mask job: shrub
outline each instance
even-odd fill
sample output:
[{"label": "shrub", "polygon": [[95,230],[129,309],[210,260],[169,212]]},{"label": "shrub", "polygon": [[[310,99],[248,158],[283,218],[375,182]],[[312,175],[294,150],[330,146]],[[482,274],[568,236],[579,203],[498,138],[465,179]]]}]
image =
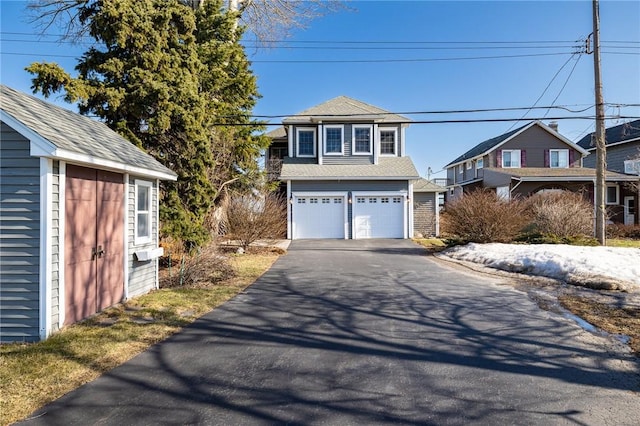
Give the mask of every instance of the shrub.
[{"label": "shrub", "polygon": [[160,282],[160,287],[168,287],[187,286],[191,287],[212,284],[233,277],[235,273],[234,269],[229,263],[226,257],[221,255],[217,250],[215,246],[212,244],[200,249],[199,252],[191,256],[184,254],[180,257],[172,258],[172,264],[170,269],[165,269],[161,275]]},{"label": "shrub", "polygon": [[607,226],[607,238],[635,239],[640,239],[640,226],[638,225],[611,224]]},{"label": "shrub", "polygon": [[228,237],[239,241],[241,246],[246,250],[251,243],[263,239],[277,239],[285,237],[287,224],[286,219],[286,202],[285,198],[274,192],[263,191],[249,194],[232,194],[228,200],[226,217],[227,233]]},{"label": "shrub", "polygon": [[522,201],[518,199],[506,200],[499,197],[492,189],[477,189],[447,204],[442,215],[441,228],[442,232],[448,236],[467,242],[485,243],[490,242],[511,242],[519,233],[528,222]]},{"label": "shrub", "polygon": [[576,237],[592,236],[594,227],[593,205],[578,193],[567,191],[556,191],[536,194],[528,198],[525,203],[525,207],[531,219],[530,231],[545,236],[551,236],[561,241],[576,239]]}]

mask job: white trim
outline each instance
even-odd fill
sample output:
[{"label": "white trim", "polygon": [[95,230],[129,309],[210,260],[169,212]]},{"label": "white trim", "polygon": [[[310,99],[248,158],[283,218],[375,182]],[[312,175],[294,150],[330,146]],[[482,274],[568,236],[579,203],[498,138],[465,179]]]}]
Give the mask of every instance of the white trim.
[{"label": "white trim", "polygon": [[287,239],[292,240],[292,212],[291,203],[292,199],[291,186],[291,181],[287,179],[286,184],[286,191],[287,213]]},{"label": "white trim", "polygon": [[379,125],[376,123],[374,123],[373,128],[373,136],[372,134],[373,142],[373,163],[376,165],[380,164],[379,163],[379,140],[380,142],[379,133]]},{"label": "white trim", "polygon": [[405,148],[406,142],[405,144],[406,138],[406,126],[402,125],[401,128],[400,140],[396,142],[399,148],[400,152],[400,156],[403,157],[405,156],[405,152],[406,146]]},{"label": "white trim", "polygon": [[318,131],[315,149],[316,149],[317,157],[317,163],[320,165],[324,164],[323,163],[323,156],[321,155],[322,151],[322,146],[324,139],[323,134],[324,130],[324,126],[321,120],[318,123]]},{"label": "white trim", "polygon": [[[158,247],[160,246],[159,238],[160,230],[159,205],[160,191],[160,180],[158,179],[156,180],[155,195],[156,200],[155,205],[155,220],[156,230],[154,234],[153,229],[153,223],[151,229],[153,239],[156,241],[155,246]],[[159,289],[159,264],[157,258],[155,261],[155,289]],[[152,200],[153,198],[153,191],[152,193]]]},{"label": "white trim", "polygon": [[[134,226],[134,246],[145,245],[153,242],[153,204],[152,206],[153,198],[153,182],[151,181],[139,179],[135,179],[134,182],[135,187],[134,190],[133,222]],[[149,199],[148,202],[148,220],[149,236],[138,237],[138,223],[137,219],[138,213],[138,188],[143,186],[147,187]]]},{"label": "white trim", "polygon": [[[507,169],[512,168],[521,168],[522,166],[521,161],[522,151],[519,149],[508,149],[504,150],[501,150],[501,168]],[[513,157],[513,154],[517,154],[515,156],[517,159],[517,166],[509,165],[511,166],[505,166],[505,158],[504,153],[508,152],[512,155],[509,157]],[[510,163],[512,164],[514,163],[513,158],[510,158]]]},{"label": "white trim", "polygon": [[53,207],[52,198],[52,160],[41,157],[40,162],[40,243],[39,254],[40,258],[39,273],[39,336],[42,341],[50,335],[51,331],[52,266],[52,225],[53,227],[52,212]]},{"label": "white trim", "polygon": [[[408,187],[408,195],[407,201],[405,204],[408,211],[408,231],[406,226],[404,229],[405,234],[403,238],[410,238],[414,236],[414,210],[413,206],[414,200],[413,186],[413,182],[409,180]],[[435,204],[437,209],[437,198],[436,196]],[[406,216],[407,211],[405,211]]]},{"label": "white trim", "polygon": [[397,127],[390,127],[380,126],[378,129],[378,135],[384,131],[393,131],[394,135],[394,154],[382,153],[381,149],[382,137],[377,138],[380,140],[379,145],[378,151],[380,156],[387,157],[393,157],[398,156],[398,146],[399,144]]},{"label": "white trim", "polygon": [[66,162],[60,160],[59,165],[59,207],[59,251],[58,264],[59,262],[58,275],[59,280],[58,289],[58,302],[59,306],[58,313],[58,327],[62,328],[66,318],[66,253],[65,249],[66,243]]},{"label": "white trim", "polygon": [[130,179],[129,174],[124,174],[124,205],[124,222],[125,220],[124,229],[124,251],[123,249],[124,255],[124,276],[124,300],[129,300],[129,270],[128,266],[130,237],[129,233],[128,224],[129,214],[128,216],[130,190],[129,179]]},{"label": "white trim", "polygon": [[293,129],[294,129],[293,125],[289,125],[288,128],[288,132],[287,136],[288,140],[288,155],[293,158],[293,138],[294,134]]},{"label": "white trim", "polygon": [[[356,202],[355,201],[356,197],[374,197],[381,196],[398,197],[398,196],[403,198],[402,205],[403,203],[403,237],[404,239],[408,238],[409,223],[408,204],[411,199],[409,196],[409,192],[403,190],[401,191],[352,191],[351,196],[353,201],[352,212],[351,231],[352,229],[352,239],[356,239],[355,219],[356,215],[355,212],[356,208],[355,206]],[[412,189],[411,183],[409,183],[409,188]],[[411,224],[411,228],[413,228],[413,224]],[[413,208],[410,209],[412,212]]]},{"label": "white trim", "polygon": [[[606,144],[606,148],[614,147],[616,146],[640,141],[640,137],[635,138],[621,141],[608,143]],[[597,147],[591,147],[585,150],[588,152],[595,151]]]},{"label": "white trim", "polygon": [[[349,239],[348,226],[349,222],[348,217],[348,191],[299,191],[295,192],[290,192],[291,200],[294,205],[299,197],[319,197],[317,198],[326,197],[342,197],[343,212],[343,227],[344,239]],[[289,221],[291,229],[291,239],[294,239],[296,225],[292,214]],[[288,184],[288,194],[290,187]],[[289,210],[291,207],[289,204]]]},{"label": "white trim", "polygon": [[443,192],[434,192],[435,198],[435,236],[439,238],[440,232],[440,214],[439,195]]},{"label": "white trim", "polygon": [[633,204],[634,202],[634,211],[635,209],[635,197],[633,196],[624,196],[623,199],[623,221],[624,225],[634,225],[635,223],[635,217],[637,213],[631,214],[629,212],[629,205],[628,201],[632,201]]},{"label": "white trim", "polygon": [[[316,157],[316,152],[317,152],[316,148],[317,130],[315,127],[297,127],[296,130],[295,140],[296,146],[296,157],[307,158],[311,158]],[[313,134],[313,140],[312,144],[313,150],[313,154],[311,155],[306,154],[301,156],[299,147],[300,139],[299,135],[301,131],[306,131],[304,132],[311,131]]]},{"label": "white trim", "polygon": [[[332,124],[332,125],[322,125],[323,131],[322,129],[323,139],[323,143],[322,145],[323,149],[322,151],[324,156],[340,156],[344,155],[344,146],[345,138],[344,125],[337,125]],[[328,129],[341,129],[340,148],[340,152],[327,152],[327,140],[326,133]]]},{"label": "white trim", "polygon": [[420,178],[420,175],[404,176],[343,176],[333,175],[329,176],[323,175],[318,175],[314,176],[286,176],[281,178],[294,181],[303,180],[303,181],[332,180],[358,180],[360,181],[365,180],[369,181],[374,180],[415,180]]},{"label": "white trim", "polygon": [[[374,149],[373,147],[374,143],[373,138],[373,126],[369,124],[353,124],[352,127],[352,155],[357,156],[368,156],[372,154]],[[367,151],[356,152],[356,129],[369,129],[369,150]]]}]

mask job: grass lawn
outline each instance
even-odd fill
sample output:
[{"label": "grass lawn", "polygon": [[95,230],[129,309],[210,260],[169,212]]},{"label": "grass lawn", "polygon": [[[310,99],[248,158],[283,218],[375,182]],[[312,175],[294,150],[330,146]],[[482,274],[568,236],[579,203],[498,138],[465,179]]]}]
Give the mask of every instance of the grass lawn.
[{"label": "grass lawn", "polygon": [[33,344],[12,344],[0,346],[0,424],[7,425],[24,418],[37,409],[135,356],[153,344],[162,341],[210,310],[226,301],[251,284],[271,266],[278,256],[272,253],[265,253],[233,257],[231,261],[236,270],[236,277],[208,287],[194,288],[173,288],[161,289],[130,300],[123,304],[109,309],[85,321],[65,328],[45,341]]},{"label": "grass lawn", "polygon": [[640,240],[634,239],[636,240],[630,239],[607,239],[606,244],[607,246],[614,247],[625,247],[640,248]]}]

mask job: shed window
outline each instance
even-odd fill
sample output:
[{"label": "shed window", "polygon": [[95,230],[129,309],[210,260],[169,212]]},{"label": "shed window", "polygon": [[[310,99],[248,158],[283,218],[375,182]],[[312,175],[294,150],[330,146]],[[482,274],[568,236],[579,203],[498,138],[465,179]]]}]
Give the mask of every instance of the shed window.
[{"label": "shed window", "polygon": [[134,245],[143,244],[151,242],[151,227],[152,229],[151,217],[152,181],[135,180],[135,238]]}]

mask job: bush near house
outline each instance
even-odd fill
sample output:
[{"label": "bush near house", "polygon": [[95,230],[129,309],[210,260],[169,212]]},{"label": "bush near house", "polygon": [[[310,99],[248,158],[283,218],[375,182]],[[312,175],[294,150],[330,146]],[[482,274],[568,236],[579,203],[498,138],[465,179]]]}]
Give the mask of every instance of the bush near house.
[{"label": "bush near house", "polygon": [[516,241],[532,243],[557,243],[591,245],[598,243],[592,238],[593,226],[593,206],[578,193],[564,191],[541,193],[522,199],[503,200],[494,191],[487,189],[478,189],[446,205],[442,218],[441,227],[445,235],[461,242],[501,242],[506,243]]},{"label": "bush near house", "polygon": [[611,224],[607,226],[607,238],[628,239],[640,240],[640,225],[631,225],[615,224]]}]

